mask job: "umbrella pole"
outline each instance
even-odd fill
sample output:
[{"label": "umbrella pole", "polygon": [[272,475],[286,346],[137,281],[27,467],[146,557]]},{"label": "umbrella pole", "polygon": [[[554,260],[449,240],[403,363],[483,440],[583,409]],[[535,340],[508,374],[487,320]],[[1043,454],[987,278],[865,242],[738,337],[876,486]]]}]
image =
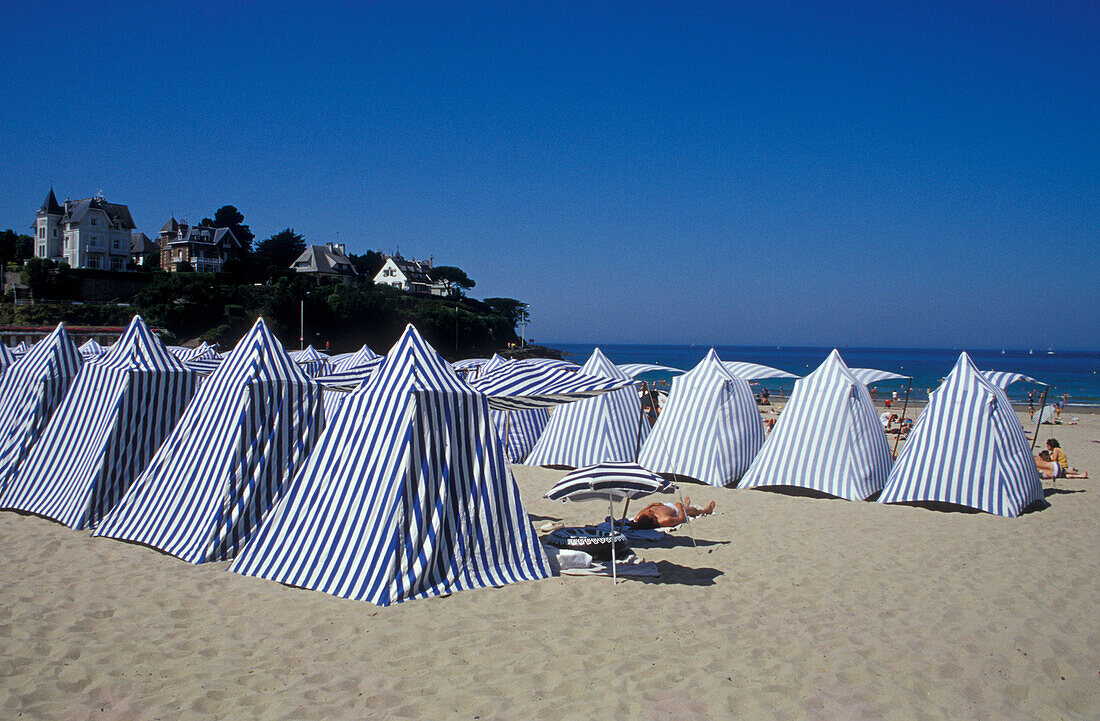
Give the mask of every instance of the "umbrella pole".
[{"label": "umbrella pole", "polygon": [[[681,505],[684,509],[684,513],[688,527],[690,536],[691,536],[695,550],[698,551],[697,542],[694,533],[691,518],[687,511],[687,507],[685,503],[680,485],[677,482],[677,491]],[[673,474],[675,479],[679,477],[675,474]]]},{"label": "umbrella pole", "polygon": [[509,451],[510,422],[511,412],[510,410],[506,413],[505,436],[504,448],[506,460],[510,463],[512,459],[510,458]]},{"label": "umbrella pole", "polygon": [[1034,453],[1035,445],[1037,441],[1042,419],[1043,412],[1045,407],[1045,400],[1050,386],[1045,386],[1041,400],[1037,416],[1038,420],[1036,424],[1036,430],[1034,434],[1031,449],[1032,453]]},{"label": "umbrella pole", "polygon": [[[637,463],[640,453],[640,449],[642,433],[642,425],[644,421],[645,411],[645,404],[644,400],[641,400],[640,405],[639,421],[637,435],[635,459],[635,463]],[[642,397],[643,399],[646,392],[646,382],[642,381]]]},{"label": "umbrella pole", "polygon": [[912,385],[912,378],[910,378],[906,392],[905,400],[903,404],[903,410],[899,427],[892,454],[895,459],[897,455],[897,447],[900,442],[901,432],[901,424],[905,419],[906,411]]},{"label": "umbrella pole", "polygon": [[617,582],[616,556],[615,549],[615,543],[614,538],[615,534],[614,521],[613,523],[614,515],[612,495],[609,492],[609,507],[610,513],[609,517],[612,519],[610,532],[612,541],[611,546],[611,552],[613,579],[613,587]]}]

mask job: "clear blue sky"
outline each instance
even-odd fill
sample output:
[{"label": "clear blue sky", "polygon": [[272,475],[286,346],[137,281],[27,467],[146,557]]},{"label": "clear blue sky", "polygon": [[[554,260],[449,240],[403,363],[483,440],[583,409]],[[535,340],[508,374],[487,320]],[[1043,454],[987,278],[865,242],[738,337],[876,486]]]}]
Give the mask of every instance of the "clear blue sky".
[{"label": "clear blue sky", "polygon": [[353,251],[382,248],[462,267],[476,280],[475,297],[512,296],[531,303],[530,336],[543,341],[751,344],[1099,348],[1100,327],[1100,3],[526,3],[258,3],[226,1],[174,6],[6,2],[0,8],[5,63],[0,91],[0,226],[26,231],[52,182],[61,200],[95,194],[129,205],[139,229],[153,236],[171,212],[196,222],[226,203],[238,206],[260,239],[290,225],[313,243],[340,239]]}]

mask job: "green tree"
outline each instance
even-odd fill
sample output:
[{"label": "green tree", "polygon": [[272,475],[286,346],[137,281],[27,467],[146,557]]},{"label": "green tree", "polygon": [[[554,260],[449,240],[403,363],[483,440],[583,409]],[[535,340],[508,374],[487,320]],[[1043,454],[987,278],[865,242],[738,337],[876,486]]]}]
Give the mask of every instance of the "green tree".
[{"label": "green tree", "polygon": [[0,233],[0,266],[10,262],[17,262],[33,257],[33,239],[30,235],[19,234],[9,229]]},{"label": "green tree", "polygon": [[292,228],[288,228],[258,243],[255,251],[256,255],[268,259],[273,266],[280,268],[289,267],[293,261],[305,251],[306,244],[302,235],[295,233]]},{"label": "green tree", "polygon": [[528,304],[524,302],[509,298],[486,298],[484,302],[490,313],[497,314],[504,316],[513,327],[530,321],[530,316],[528,310]]},{"label": "green tree", "polygon": [[361,278],[372,280],[381,269],[385,262],[385,258],[381,253],[374,251],[368,251],[362,255],[354,254],[349,254],[349,259]]},{"label": "green tree", "polygon": [[241,244],[243,253],[248,254],[253,252],[253,243],[255,236],[251,231],[249,225],[243,223],[244,215],[235,206],[227,205],[217,210],[213,219],[205,218],[201,221],[201,225],[217,228],[228,228],[232,231],[234,236]]},{"label": "green tree", "polygon": [[466,273],[459,268],[451,266],[437,266],[429,271],[430,277],[435,281],[443,284],[452,295],[463,295],[462,291],[473,288],[476,284],[474,280],[468,277]]}]

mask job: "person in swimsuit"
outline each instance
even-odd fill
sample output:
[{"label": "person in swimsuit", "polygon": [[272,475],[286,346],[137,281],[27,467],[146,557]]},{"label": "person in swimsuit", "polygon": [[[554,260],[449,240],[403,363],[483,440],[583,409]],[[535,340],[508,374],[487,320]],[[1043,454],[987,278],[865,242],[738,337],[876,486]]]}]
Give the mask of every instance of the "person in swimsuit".
[{"label": "person in swimsuit", "polygon": [[1036,466],[1043,478],[1054,480],[1059,478],[1078,479],[1088,479],[1087,472],[1072,470],[1056,461],[1052,460],[1052,454],[1045,450],[1035,457]]},{"label": "person in swimsuit", "polygon": [[716,504],[713,500],[704,508],[691,506],[690,497],[686,497],[683,503],[651,503],[640,511],[633,520],[633,527],[640,529],[651,529],[661,527],[675,527],[685,522],[688,517],[695,517],[712,513]]}]

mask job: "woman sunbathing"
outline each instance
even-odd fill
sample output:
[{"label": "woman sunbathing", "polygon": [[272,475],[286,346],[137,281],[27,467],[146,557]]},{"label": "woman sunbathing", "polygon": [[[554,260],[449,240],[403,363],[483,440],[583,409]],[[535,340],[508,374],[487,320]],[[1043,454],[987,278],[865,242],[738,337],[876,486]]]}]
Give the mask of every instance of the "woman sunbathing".
[{"label": "woman sunbathing", "polygon": [[686,497],[683,503],[652,503],[641,510],[633,520],[633,527],[640,529],[651,529],[661,527],[675,527],[685,522],[688,517],[695,517],[712,513],[716,504],[713,500],[704,508],[691,506],[690,497]]},{"label": "woman sunbathing", "polygon": [[1059,478],[1076,479],[1087,479],[1089,475],[1085,472],[1068,469],[1056,461],[1051,461],[1051,453],[1045,450],[1035,457],[1035,462],[1038,470],[1043,478],[1055,480]]}]

